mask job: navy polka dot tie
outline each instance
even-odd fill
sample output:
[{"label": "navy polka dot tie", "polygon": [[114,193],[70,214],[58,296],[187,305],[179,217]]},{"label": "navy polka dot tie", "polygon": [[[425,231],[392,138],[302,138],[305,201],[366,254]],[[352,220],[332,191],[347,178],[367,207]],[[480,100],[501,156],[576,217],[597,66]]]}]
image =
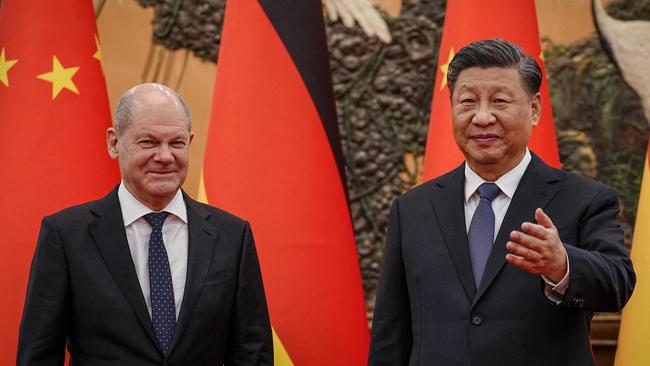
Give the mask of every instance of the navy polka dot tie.
[{"label": "navy polka dot tie", "polygon": [[468,233],[469,251],[476,288],[478,288],[489,256],[494,242],[495,216],[491,205],[494,198],[496,198],[501,191],[495,183],[484,183],[479,186],[477,190],[480,196],[480,200],[471,221]]},{"label": "navy polka dot tie", "polygon": [[174,293],[172,280],[170,266],[162,235],[162,227],[166,218],[170,214],[167,212],[162,212],[158,213],[151,213],[144,215],[144,219],[151,225],[152,229],[149,241],[149,255],[148,260],[150,285],[151,309],[152,321],[155,333],[159,343],[160,348],[163,354],[167,354],[174,334],[176,323],[176,315]]}]

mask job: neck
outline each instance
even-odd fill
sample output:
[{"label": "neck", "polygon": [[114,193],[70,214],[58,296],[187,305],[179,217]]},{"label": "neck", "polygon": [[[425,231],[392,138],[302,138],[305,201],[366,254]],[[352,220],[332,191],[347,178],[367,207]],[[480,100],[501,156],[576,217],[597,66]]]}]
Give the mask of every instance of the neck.
[{"label": "neck", "polygon": [[168,199],[163,201],[153,200],[149,200],[145,201],[136,196],[137,199],[142,203],[153,211],[157,212],[161,211],[168,205],[171,200],[172,199]]},{"label": "neck", "polygon": [[470,163],[470,168],[478,175],[484,180],[488,182],[494,182],[504,175],[507,171],[503,172],[499,171],[491,171],[484,169],[477,169],[473,166]]}]

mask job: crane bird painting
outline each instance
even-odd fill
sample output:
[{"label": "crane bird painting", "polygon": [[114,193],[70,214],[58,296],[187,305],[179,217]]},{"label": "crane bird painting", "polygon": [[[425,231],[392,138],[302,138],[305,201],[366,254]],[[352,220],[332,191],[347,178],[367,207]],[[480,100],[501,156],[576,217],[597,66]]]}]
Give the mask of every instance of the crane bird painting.
[{"label": "crane bird painting", "polygon": [[625,81],[640,97],[646,119],[650,125],[650,71],[650,25],[650,21],[638,20],[624,21],[613,18],[606,11],[601,0],[592,0],[592,6],[596,27],[603,47],[620,71]]}]

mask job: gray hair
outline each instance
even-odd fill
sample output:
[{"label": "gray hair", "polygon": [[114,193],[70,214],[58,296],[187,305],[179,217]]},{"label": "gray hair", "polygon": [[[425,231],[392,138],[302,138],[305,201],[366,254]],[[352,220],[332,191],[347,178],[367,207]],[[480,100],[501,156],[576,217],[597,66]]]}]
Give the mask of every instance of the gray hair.
[{"label": "gray hair", "polygon": [[488,39],[474,42],[462,48],[454,57],[449,65],[447,77],[447,83],[449,87],[450,95],[452,95],[457,80],[461,72],[466,69],[472,67],[489,68],[487,67],[517,68],[523,84],[529,95],[531,97],[538,93],[541,85],[542,77],[541,69],[534,58],[524,53],[521,47],[511,42],[500,39]]},{"label": "gray hair", "polygon": [[188,130],[191,131],[191,115],[189,107],[183,97],[170,88],[164,85],[156,83],[147,83],[137,85],[125,92],[120,98],[116,107],[113,123],[113,127],[118,134],[122,134],[130,125],[132,121],[133,108],[136,103],[136,96],[140,94],[143,89],[152,89],[173,99],[181,105],[187,118],[188,124]]}]

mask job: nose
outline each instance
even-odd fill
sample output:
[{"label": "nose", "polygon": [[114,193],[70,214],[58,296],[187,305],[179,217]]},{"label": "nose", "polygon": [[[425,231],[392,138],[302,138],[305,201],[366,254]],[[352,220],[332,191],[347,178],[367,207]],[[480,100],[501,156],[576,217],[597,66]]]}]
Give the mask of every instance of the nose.
[{"label": "nose", "polygon": [[477,124],[483,126],[491,124],[496,122],[496,118],[494,115],[490,105],[487,103],[480,103],[480,104],[474,115],[472,119],[472,123]]},{"label": "nose", "polygon": [[167,144],[160,144],[160,145],[157,152],[155,156],[155,161],[159,162],[163,164],[168,164],[173,162],[174,161],[174,157],[171,150],[169,145]]}]

